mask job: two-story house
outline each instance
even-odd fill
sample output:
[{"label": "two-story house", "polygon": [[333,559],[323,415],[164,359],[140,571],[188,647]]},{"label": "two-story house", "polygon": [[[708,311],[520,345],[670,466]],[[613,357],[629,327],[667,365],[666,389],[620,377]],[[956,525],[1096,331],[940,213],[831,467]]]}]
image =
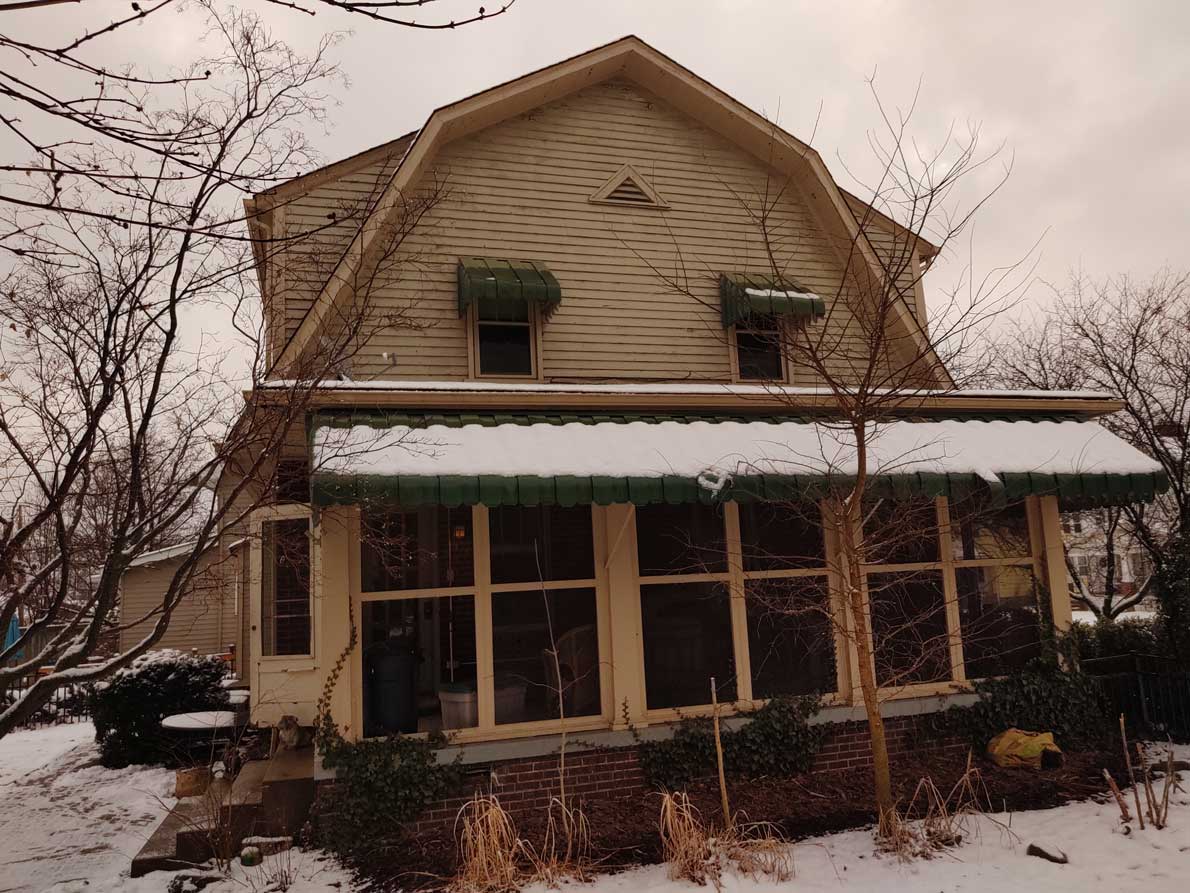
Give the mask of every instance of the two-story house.
[{"label": "two-story house", "polygon": [[[931,618],[888,634],[888,715],[932,711],[975,678],[1034,657],[1043,623],[1070,624],[1059,507],[1149,499],[1163,484],[1158,467],[1093,421],[1119,405],[1104,394],[956,391],[930,349],[922,272],[938,249],[839,188],[816,151],[633,36],[437,109],[419,130],[255,196],[249,207],[258,254],[274,374],[251,397],[278,390],[365,288],[374,326],[336,379],[319,386],[294,456],[299,484],[288,500],[255,513],[243,555],[240,654],[247,659],[255,720],[268,724],[289,713],[310,724],[329,671],[346,655],[331,703],[334,720],[351,736],[445,730],[489,760],[549,751],[564,728],[588,743],[622,743],[627,727],[661,731],[677,717],[709,710],[711,678],[728,710],[786,694],[822,693],[826,719],[856,720],[858,655],[842,619],[773,610],[764,589],[818,587],[834,605],[839,537],[819,512],[820,479],[855,473],[853,446],[831,425],[841,397],[782,345],[792,332],[841,345],[840,356],[862,354],[858,320],[872,317],[849,269],[898,244],[908,245],[907,284],[882,318],[892,365],[912,353],[917,385],[881,422],[885,464],[870,469],[885,516],[897,520],[899,500],[929,507],[913,547],[868,560],[860,586],[904,593]],[[974,496],[1000,507],[980,527],[956,516],[957,500]],[[366,224],[336,224],[346,204],[365,200],[374,209]],[[925,625],[942,652],[913,665]],[[1015,621],[977,641],[988,615]]]}]

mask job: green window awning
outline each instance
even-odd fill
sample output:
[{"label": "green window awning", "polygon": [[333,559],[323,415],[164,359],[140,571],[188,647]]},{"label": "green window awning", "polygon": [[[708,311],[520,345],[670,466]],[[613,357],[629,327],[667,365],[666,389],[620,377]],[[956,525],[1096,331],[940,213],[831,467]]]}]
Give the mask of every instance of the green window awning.
[{"label": "green window awning", "polygon": [[787,316],[800,319],[822,318],[826,312],[825,302],[821,297],[791,280],[740,273],[722,273],[720,279],[721,316],[723,327],[728,328],[754,315]]},{"label": "green window awning", "polygon": [[[812,416],[743,417],[624,414],[442,414],[329,413],[316,415],[312,429],[312,499],[317,505],[384,502],[402,506],[447,505],[638,504],[813,499],[850,484],[855,466],[847,445]],[[1150,501],[1169,485],[1159,466],[1096,423],[1057,417],[963,418],[910,418],[884,423],[869,468],[871,494],[894,499],[945,496],[956,498],[981,491],[1009,501],[1032,495],[1057,495],[1066,508],[1085,508]]]},{"label": "green window awning", "polygon": [[561,302],[561,290],[558,281],[541,262],[474,257],[459,258],[457,270],[459,316],[465,316],[469,307],[474,304],[479,307],[486,319],[505,320],[523,320],[528,305],[535,305],[548,317]]}]

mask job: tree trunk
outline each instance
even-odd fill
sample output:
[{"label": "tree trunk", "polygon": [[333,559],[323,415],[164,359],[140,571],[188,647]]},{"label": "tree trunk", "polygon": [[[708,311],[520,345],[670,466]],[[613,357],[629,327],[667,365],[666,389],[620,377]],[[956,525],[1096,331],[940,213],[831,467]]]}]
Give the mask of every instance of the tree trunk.
[{"label": "tree trunk", "polygon": [[870,747],[872,752],[874,789],[879,821],[878,834],[881,838],[887,835],[895,805],[892,788],[890,763],[874,665],[874,642],[861,580],[862,546],[856,537],[861,521],[861,500],[853,498],[842,503],[841,511],[834,513],[840,520],[840,574],[846,597],[846,608],[850,615],[850,639],[855,647],[858,660],[859,685],[869,730]]},{"label": "tree trunk", "polygon": [[848,585],[848,603],[855,634],[854,638],[859,666],[859,683],[869,730],[870,746],[872,751],[874,788],[879,820],[878,834],[883,838],[887,833],[891,816],[895,805],[892,790],[890,763],[874,668],[872,642],[862,588],[856,581]]}]

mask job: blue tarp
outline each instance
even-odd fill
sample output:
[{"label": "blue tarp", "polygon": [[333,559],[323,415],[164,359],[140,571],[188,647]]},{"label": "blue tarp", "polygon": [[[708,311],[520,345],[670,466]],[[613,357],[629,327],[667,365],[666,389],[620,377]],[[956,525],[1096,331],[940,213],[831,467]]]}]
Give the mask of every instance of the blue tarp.
[{"label": "blue tarp", "polygon": [[[16,617],[10,618],[10,623],[4,638],[4,651],[16,642],[20,635],[20,627]],[[19,653],[11,656],[18,659],[22,656]]]}]

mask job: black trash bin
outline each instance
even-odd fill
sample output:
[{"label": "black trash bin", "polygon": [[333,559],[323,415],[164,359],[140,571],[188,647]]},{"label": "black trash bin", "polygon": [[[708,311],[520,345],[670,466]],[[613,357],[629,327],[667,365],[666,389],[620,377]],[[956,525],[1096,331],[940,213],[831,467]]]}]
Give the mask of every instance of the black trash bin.
[{"label": "black trash bin", "polygon": [[414,732],[418,731],[417,686],[418,658],[409,650],[391,643],[385,648],[374,652],[372,656],[372,682],[373,714],[385,733],[402,732]]}]

